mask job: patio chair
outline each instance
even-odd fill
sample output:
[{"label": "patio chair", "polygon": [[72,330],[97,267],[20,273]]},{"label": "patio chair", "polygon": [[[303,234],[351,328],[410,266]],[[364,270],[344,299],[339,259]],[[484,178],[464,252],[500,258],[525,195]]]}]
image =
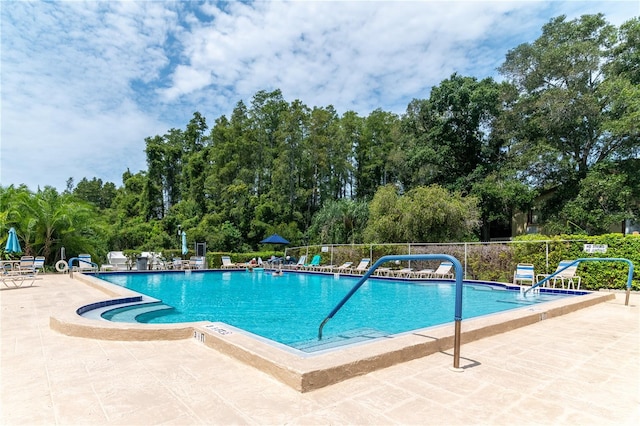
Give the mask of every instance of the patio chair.
[{"label": "patio chair", "polygon": [[221,256],[222,266],[221,264],[221,269],[223,269],[240,268],[241,266],[237,264],[231,262],[231,260],[230,256]]},{"label": "patio chair", "polygon": [[43,256],[36,256],[34,260],[33,266],[34,270],[38,271],[39,272],[44,273],[45,263],[45,257]]},{"label": "patio chair", "polygon": [[[128,270],[128,259],[122,251],[112,251],[107,254],[108,265],[110,266],[110,269],[117,270]],[[106,264],[102,266],[107,266]]]},{"label": "patio chair", "polygon": [[[581,281],[581,277],[576,275],[578,264],[567,267],[575,261],[571,260],[562,260],[559,264],[554,274],[537,274],[537,281],[545,278],[554,275],[550,280],[546,282],[547,287],[550,284],[555,288],[559,280],[564,290],[566,281],[567,288],[580,289]],[[575,286],[577,281],[577,287]]]},{"label": "patio chair", "polygon": [[302,256],[300,256],[297,263],[293,265],[289,264],[285,265],[290,269],[297,269],[304,268],[304,267],[306,260],[306,256],[304,255]]},{"label": "patio chair", "polygon": [[347,271],[352,268],[351,267],[353,264],[353,262],[346,262],[341,265],[337,266],[333,266],[329,265],[325,267],[327,271],[328,272],[340,272]]},{"label": "patio chair", "polygon": [[417,271],[413,271],[410,276],[412,278],[420,279],[429,278],[433,275],[434,271],[433,269],[422,269]]},{"label": "patio chair", "polygon": [[33,256],[22,256],[18,264],[17,269],[19,271],[27,272],[31,272],[35,271],[35,260]]},{"label": "patio chair", "polygon": [[8,268],[3,268],[0,274],[0,280],[6,287],[10,287],[7,283],[12,283],[14,287],[21,287],[26,281],[30,281],[30,285],[31,287],[36,280],[41,278],[37,277],[38,271],[34,265],[35,262],[33,256],[23,256],[18,263],[13,264]]},{"label": "patio chair", "polygon": [[97,271],[97,264],[91,261],[91,254],[79,254],[77,257],[78,261],[78,265],[74,267],[74,270],[78,272],[93,272]]},{"label": "patio chair", "polygon": [[189,261],[188,268],[189,269],[204,269],[204,257],[198,256],[192,256]]},{"label": "patio chair", "polygon": [[441,262],[438,268],[431,274],[431,278],[452,278],[454,277],[454,273],[452,272],[453,264],[452,262],[444,261],[446,262]]},{"label": "patio chair", "polygon": [[536,280],[536,277],[534,273],[534,264],[524,264],[522,263],[517,265],[514,275],[513,283],[516,285],[519,283],[527,283],[531,285],[535,284]]},{"label": "patio chair", "polygon": [[169,268],[172,269],[181,269],[182,267],[182,259],[180,258],[174,257],[168,264]]},{"label": "patio chair", "polygon": [[350,271],[354,272],[358,274],[364,274],[368,270],[370,261],[370,258],[363,258],[359,263],[356,268],[349,269],[351,270]]},{"label": "patio chair", "polygon": [[412,276],[413,272],[413,268],[405,267],[407,268],[402,268],[398,270],[392,270],[391,273],[394,277],[405,278],[409,278]]},{"label": "patio chair", "polygon": [[380,267],[375,270],[375,275],[378,276],[389,276],[393,273],[393,269],[390,267]]},{"label": "patio chair", "polygon": [[304,264],[302,268],[306,270],[313,270],[318,267],[320,266],[321,260],[321,255],[314,255],[314,256],[309,264]]}]

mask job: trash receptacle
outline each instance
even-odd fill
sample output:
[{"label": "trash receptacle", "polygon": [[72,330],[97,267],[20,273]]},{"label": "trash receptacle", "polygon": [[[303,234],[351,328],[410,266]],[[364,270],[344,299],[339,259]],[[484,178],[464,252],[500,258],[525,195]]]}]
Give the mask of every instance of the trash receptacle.
[{"label": "trash receptacle", "polygon": [[146,257],[138,256],[136,259],[136,266],[137,270],[147,270],[148,268],[148,258]]}]

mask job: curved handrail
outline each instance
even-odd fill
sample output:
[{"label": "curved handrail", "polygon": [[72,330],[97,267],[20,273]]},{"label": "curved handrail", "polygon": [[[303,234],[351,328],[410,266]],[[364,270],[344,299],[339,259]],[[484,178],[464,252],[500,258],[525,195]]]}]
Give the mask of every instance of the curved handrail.
[{"label": "curved handrail", "polygon": [[320,324],[318,334],[318,339],[322,340],[322,332],[325,325],[342,307],[353,295],[381,264],[391,261],[431,260],[448,260],[453,264],[455,271],[456,292],[455,297],[455,310],[454,319],[455,325],[454,348],[454,368],[459,369],[460,323],[462,319],[462,293],[463,269],[459,260],[452,256],[444,254],[417,254],[415,255],[388,255],[382,257],[375,262],[358,282]]},{"label": "curved handrail", "polygon": [[533,285],[522,293],[526,296],[528,292],[548,281],[558,275],[565,270],[581,262],[592,261],[612,261],[625,262],[629,265],[629,269],[627,283],[627,289],[626,296],[625,305],[628,305],[629,301],[630,291],[632,287],[632,280],[634,271],[634,267],[632,262],[628,259],[622,258],[580,258],[568,264],[564,267],[556,271],[542,280],[537,283]]},{"label": "curved handrail", "polygon": [[69,259],[68,263],[70,274],[74,273],[73,272],[73,261],[76,260],[78,261],[78,266],[80,266],[80,261],[82,261],[86,263],[90,263],[93,267],[95,267],[97,272],[99,269],[99,265],[94,262],[85,260],[86,259],[81,259],[78,257],[74,257],[70,259]]}]

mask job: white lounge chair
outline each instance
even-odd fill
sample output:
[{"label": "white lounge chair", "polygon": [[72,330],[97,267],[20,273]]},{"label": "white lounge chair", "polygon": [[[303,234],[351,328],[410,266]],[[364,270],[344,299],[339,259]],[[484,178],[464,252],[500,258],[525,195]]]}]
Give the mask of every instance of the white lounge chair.
[{"label": "white lounge chair", "polygon": [[9,287],[7,283],[12,283],[16,287],[21,287],[26,281],[30,281],[30,286],[32,286],[36,279],[40,279],[37,277],[38,271],[34,265],[34,256],[22,256],[20,261],[12,265],[9,269],[3,269],[0,273],[0,279],[6,287]]},{"label": "white lounge chair", "polygon": [[454,273],[452,272],[453,264],[452,262],[444,261],[446,262],[441,262],[441,263],[437,269],[431,274],[431,278],[452,278],[454,277]]},{"label": "white lounge chair", "polygon": [[378,276],[389,276],[393,273],[393,269],[389,267],[380,267],[375,270],[375,275]]},{"label": "white lounge chair", "polygon": [[91,261],[91,254],[79,254],[77,258],[78,260],[78,265],[74,266],[74,270],[78,272],[93,272],[97,271],[97,265]]},{"label": "white lounge chair", "polygon": [[112,251],[107,254],[108,265],[102,265],[107,267],[104,269],[123,270],[128,270],[128,259],[122,251]]},{"label": "white lounge chair", "polygon": [[300,257],[295,265],[285,265],[287,268],[292,269],[297,269],[304,268],[306,260],[306,256],[304,255]]},{"label": "white lounge chair", "polygon": [[410,276],[412,278],[418,278],[416,279],[424,278],[428,278],[432,276],[435,270],[431,269],[422,269],[417,271],[413,271]]},{"label": "white lounge chair", "polygon": [[221,268],[224,269],[240,268],[242,266],[231,262],[231,260],[230,256],[221,256],[221,259],[222,263]]},{"label": "white lounge chair", "polygon": [[514,273],[513,283],[517,285],[519,282],[520,284],[525,283],[532,285],[536,283],[536,277],[534,273],[534,264],[518,264]]},{"label": "white lounge chair", "polygon": [[412,276],[413,272],[413,268],[405,267],[407,268],[402,268],[398,270],[395,270],[391,271],[391,274],[396,277],[403,277],[408,278]]},{"label": "white lounge chair", "polygon": [[351,270],[349,271],[354,272],[358,274],[364,274],[368,270],[370,261],[370,258],[363,258],[359,263],[356,268],[349,269]]},{"label": "white lounge chair", "polygon": [[353,264],[353,262],[346,262],[341,265],[337,266],[329,266],[325,267],[325,270],[329,272],[342,272],[350,270]]},{"label": "white lounge chair", "polygon": [[[568,288],[580,289],[581,281],[581,277],[576,276],[578,264],[567,267],[575,261],[571,260],[562,260],[559,264],[554,273],[556,275],[546,282],[547,285],[551,284],[555,288],[559,280],[563,288],[565,288],[565,281]],[[539,281],[554,274],[537,274],[537,280]]]},{"label": "white lounge chair", "polygon": [[203,269],[205,268],[205,264],[204,257],[198,256],[192,256],[189,261],[189,265],[188,268],[191,269]]}]

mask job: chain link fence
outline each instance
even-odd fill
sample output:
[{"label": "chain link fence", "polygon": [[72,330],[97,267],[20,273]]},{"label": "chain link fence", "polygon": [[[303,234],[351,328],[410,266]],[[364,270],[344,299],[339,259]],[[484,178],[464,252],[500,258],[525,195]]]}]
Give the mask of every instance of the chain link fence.
[{"label": "chain link fence", "polygon": [[[589,257],[622,257],[611,251],[607,256],[602,253],[589,254],[584,250],[588,240],[543,240],[486,242],[442,243],[367,244],[344,245],[340,244],[314,245],[287,248],[285,255],[295,259],[305,256],[309,260],[315,255],[321,255],[323,265],[339,265],[349,261],[357,263],[364,258],[370,258],[372,263],[381,257],[387,255],[428,254],[446,254],[455,257],[462,263],[464,271],[464,280],[482,280],[512,283],[517,263],[533,263],[536,274],[549,274],[555,271],[561,260]],[[584,288],[592,289],[605,288],[625,288],[627,269],[622,265],[588,263],[581,264],[579,271],[584,273],[583,280]],[[439,266],[439,261],[412,261],[395,264],[382,265],[390,268],[435,269]],[[634,290],[639,288],[637,273],[634,279]]]}]

